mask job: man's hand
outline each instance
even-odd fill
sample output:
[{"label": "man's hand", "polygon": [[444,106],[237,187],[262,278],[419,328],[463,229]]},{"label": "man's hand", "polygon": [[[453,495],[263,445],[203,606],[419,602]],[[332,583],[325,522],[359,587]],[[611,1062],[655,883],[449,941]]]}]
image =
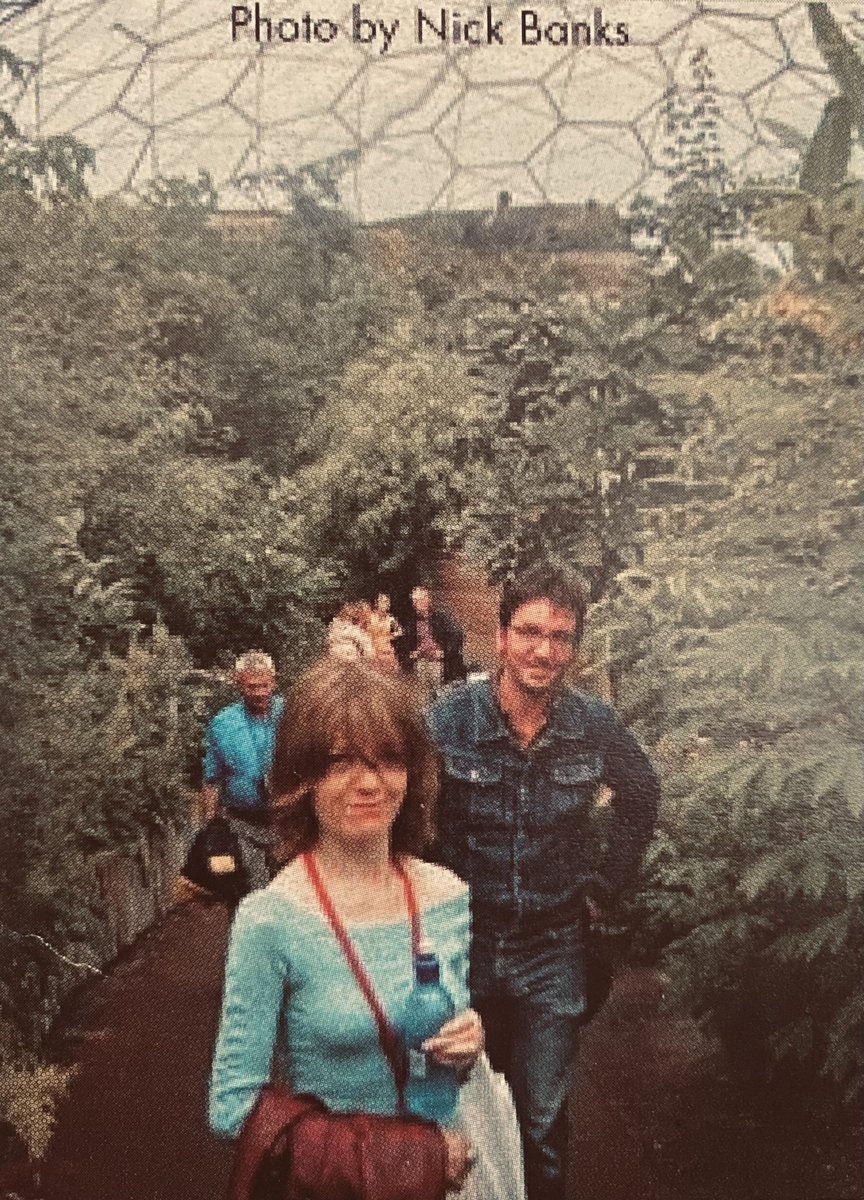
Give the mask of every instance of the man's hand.
[{"label": "man's hand", "polygon": [[484,1036],[482,1024],[479,1014],[472,1009],[467,1009],[444,1024],[436,1035],[425,1042],[422,1048],[438,1062],[461,1069],[466,1069],[472,1066],[483,1049],[484,1043]]},{"label": "man's hand", "polygon": [[447,1130],[441,1130],[446,1146],[446,1182],[448,1191],[458,1192],[462,1187],[474,1160],[473,1150],[469,1141],[464,1135]]}]

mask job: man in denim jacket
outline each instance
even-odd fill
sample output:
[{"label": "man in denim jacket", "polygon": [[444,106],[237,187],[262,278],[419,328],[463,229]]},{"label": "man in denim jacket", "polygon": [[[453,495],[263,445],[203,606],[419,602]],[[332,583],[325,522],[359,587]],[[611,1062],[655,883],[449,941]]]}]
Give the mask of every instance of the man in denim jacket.
[{"label": "man in denim jacket", "polygon": [[[523,1133],[528,1200],[563,1200],[567,1132],[566,1101],[585,996],[581,930],[586,903],[593,918],[635,874],[655,823],[659,796],[657,777],[641,747],[610,706],[564,685],[563,678],[581,638],[587,601],[578,585],[559,569],[541,563],[503,590],[497,643],[501,669],[497,679],[481,678],[445,691],[431,706],[427,721],[443,757],[444,771],[438,821],[440,858],[471,886],[473,933],[471,968],[472,1003],[484,1019],[489,1057],[511,1084]],[[590,816],[603,786],[611,791],[608,843],[603,862],[587,862]]]}]

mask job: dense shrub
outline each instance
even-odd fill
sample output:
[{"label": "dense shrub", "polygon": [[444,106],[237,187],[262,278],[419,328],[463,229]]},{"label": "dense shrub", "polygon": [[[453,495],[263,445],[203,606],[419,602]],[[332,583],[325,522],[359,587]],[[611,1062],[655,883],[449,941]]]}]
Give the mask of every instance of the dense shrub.
[{"label": "dense shrub", "polygon": [[639,718],[663,769],[665,799],[660,833],[652,849],[643,903],[653,945],[662,949],[673,1001],[704,1015],[751,1070],[794,1059],[830,1078],[850,1099],[864,1087],[864,994],[861,989],[864,918],[864,778],[860,758],[864,688],[864,626],[860,613],[861,554],[860,405],[853,389],[813,380],[806,390],[754,380],[745,391],[724,376],[693,380],[713,396],[718,423],[711,437],[693,448],[698,476],[726,483],[725,497],[693,506],[684,528],[655,537],[640,571],[624,573],[602,609],[624,711]]}]

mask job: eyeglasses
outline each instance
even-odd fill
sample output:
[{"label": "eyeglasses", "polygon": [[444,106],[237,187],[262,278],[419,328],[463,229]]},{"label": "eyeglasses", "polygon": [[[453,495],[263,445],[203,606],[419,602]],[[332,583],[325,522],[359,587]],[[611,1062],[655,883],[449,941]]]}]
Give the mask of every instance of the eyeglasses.
[{"label": "eyeglasses", "polygon": [[332,775],[347,775],[359,767],[363,767],[377,773],[391,774],[405,769],[405,764],[401,760],[384,758],[380,759],[375,759],[355,753],[356,754],[331,754],[328,758],[328,772]]},{"label": "eyeglasses", "polygon": [[548,640],[551,649],[557,653],[569,653],[577,645],[577,637],[575,632],[554,631],[550,632],[537,626],[529,625],[517,626],[510,626],[509,632],[517,637],[520,641],[534,649],[538,648],[543,642]]}]

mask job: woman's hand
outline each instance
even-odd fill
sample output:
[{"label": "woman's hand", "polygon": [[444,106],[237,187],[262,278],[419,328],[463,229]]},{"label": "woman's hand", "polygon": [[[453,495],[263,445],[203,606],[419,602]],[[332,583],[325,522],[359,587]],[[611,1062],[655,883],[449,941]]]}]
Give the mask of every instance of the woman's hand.
[{"label": "woman's hand", "polygon": [[463,1185],[474,1160],[471,1144],[464,1135],[446,1130],[441,1130],[446,1146],[446,1183],[448,1191],[460,1191]]},{"label": "woman's hand", "polygon": [[472,1066],[483,1049],[484,1037],[481,1019],[473,1009],[467,1009],[444,1024],[436,1035],[425,1042],[422,1048],[438,1062],[461,1069],[466,1069]]}]

